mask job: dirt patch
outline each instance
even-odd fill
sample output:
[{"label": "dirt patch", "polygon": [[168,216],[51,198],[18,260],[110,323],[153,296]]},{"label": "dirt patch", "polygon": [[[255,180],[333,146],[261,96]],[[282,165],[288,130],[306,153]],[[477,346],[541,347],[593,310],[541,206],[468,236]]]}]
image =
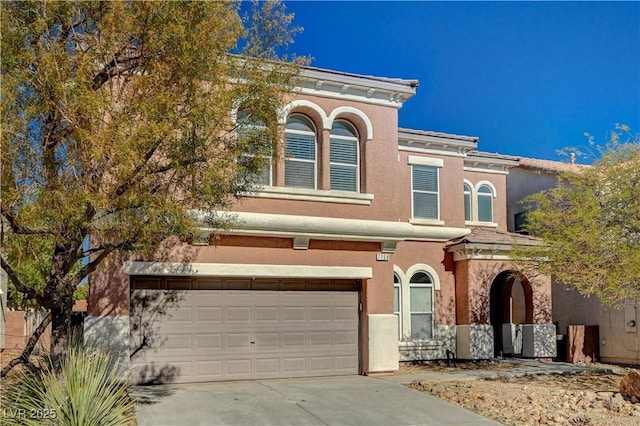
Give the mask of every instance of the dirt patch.
[{"label": "dirt patch", "polygon": [[[470,369],[485,368],[495,370],[499,378],[489,380],[483,379],[467,381],[436,382],[424,381],[415,381],[409,385],[413,388],[455,404],[505,425],[594,425],[621,426],[640,425],[640,404],[633,404],[623,398],[619,391],[619,382],[629,369],[612,366],[602,366],[614,371],[610,373],[601,373],[591,367],[586,373],[564,375],[556,374],[545,374],[533,376],[517,377],[501,376],[501,372],[507,369],[499,363],[473,364],[464,363],[459,368]],[[410,365],[403,368],[405,372],[415,373],[429,371],[440,371],[452,368],[441,365]]]}]

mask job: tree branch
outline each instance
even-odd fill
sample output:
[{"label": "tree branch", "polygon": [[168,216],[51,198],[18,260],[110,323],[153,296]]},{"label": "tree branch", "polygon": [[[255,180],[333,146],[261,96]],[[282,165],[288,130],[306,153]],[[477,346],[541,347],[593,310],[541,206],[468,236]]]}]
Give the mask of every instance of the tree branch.
[{"label": "tree branch", "polygon": [[38,341],[52,320],[52,315],[50,312],[43,320],[33,333],[20,356],[10,361],[0,372],[0,378],[4,378],[16,365],[21,364],[29,367],[30,363],[29,358]]},{"label": "tree branch", "polygon": [[112,247],[106,248],[100,253],[92,260],[81,268],[75,275],[73,279],[72,284],[75,288],[79,285],[82,280],[87,277],[90,273],[94,272],[99,265],[105,260],[107,256],[117,249],[117,245]]},{"label": "tree branch", "polygon": [[4,206],[0,206],[0,212],[2,216],[6,221],[9,227],[14,234],[25,235],[40,235],[47,234],[51,235],[55,232],[49,228],[41,227],[36,228],[30,227],[25,227],[19,224],[15,216],[4,208]]},{"label": "tree branch", "polygon": [[104,68],[93,77],[92,88],[95,91],[99,89],[105,83],[115,76],[135,69],[140,63],[143,57],[140,53],[136,54],[133,54],[134,51],[140,51],[140,46],[133,47],[132,44],[135,39],[131,39],[128,45],[124,47],[119,51],[114,53],[112,60],[103,67]]},{"label": "tree branch", "polygon": [[25,295],[27,298],[36,300],[42,306],[44,300],[42,296],[38,294],[35,290],[28,287],[24,285],[11,266],[5,260],[4,256],[0,256],[0,265],[7,275],[17,290]]},{"label": "tree branch", "polygon": [[158,147],[157,145],[150,149],[145,153],[144,160],[133,172],[129,178],[121,185],[116,189],[115,194],[116,197],[123,195],[127,191],[136,183],[140,181],[139,173],[148,162],[156,151]]}]

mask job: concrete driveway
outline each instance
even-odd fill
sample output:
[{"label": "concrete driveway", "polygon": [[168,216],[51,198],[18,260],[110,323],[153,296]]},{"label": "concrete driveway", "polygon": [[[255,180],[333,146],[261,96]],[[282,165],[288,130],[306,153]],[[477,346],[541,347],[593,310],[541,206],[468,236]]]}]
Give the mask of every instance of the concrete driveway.
[{"label": "concrete driveway", "polygon": [[494,422],[456,406],[414,390],[393,381],[361,376],[340,376],[342,377],[271,380],[135,387],[132,394],[138,401],[137,421],[139,425],[366,425],[499,425]]}]

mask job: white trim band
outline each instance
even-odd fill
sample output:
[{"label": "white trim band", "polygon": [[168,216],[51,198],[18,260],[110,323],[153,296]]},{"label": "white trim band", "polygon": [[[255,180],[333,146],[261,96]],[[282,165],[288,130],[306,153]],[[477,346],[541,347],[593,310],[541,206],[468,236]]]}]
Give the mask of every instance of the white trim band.
[{"label": "white trim band", "polygon": [[445,165],[443,159],[426,157],[414,156],[408,155],[408,164],[413,165],[421,165],[441,168]]},{"label": "white trim band", "polygon": [[220,277],[284,278],[316,279],[372,279],[372,268],[368,267],[309,266],[301,265],[248,264],[210,263],[149,262],[131,261],[125,261],[123,267],[123,273],[130,275],[175,276]]}]

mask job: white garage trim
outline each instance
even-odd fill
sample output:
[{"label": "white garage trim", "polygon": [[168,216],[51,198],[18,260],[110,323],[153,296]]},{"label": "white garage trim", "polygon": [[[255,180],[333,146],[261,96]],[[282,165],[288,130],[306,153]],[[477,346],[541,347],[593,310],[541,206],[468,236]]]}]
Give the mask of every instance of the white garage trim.
[{"label": "white garage trim", "polygon": [[281,278],[343,279],[372,279],[372,268],[368,267],[311,266],[295,265],[254,264],[204,263],[151,262],[150,262],[128,261],[123,264],[123,272],[130,275],[175,276],[220,277]]}]

